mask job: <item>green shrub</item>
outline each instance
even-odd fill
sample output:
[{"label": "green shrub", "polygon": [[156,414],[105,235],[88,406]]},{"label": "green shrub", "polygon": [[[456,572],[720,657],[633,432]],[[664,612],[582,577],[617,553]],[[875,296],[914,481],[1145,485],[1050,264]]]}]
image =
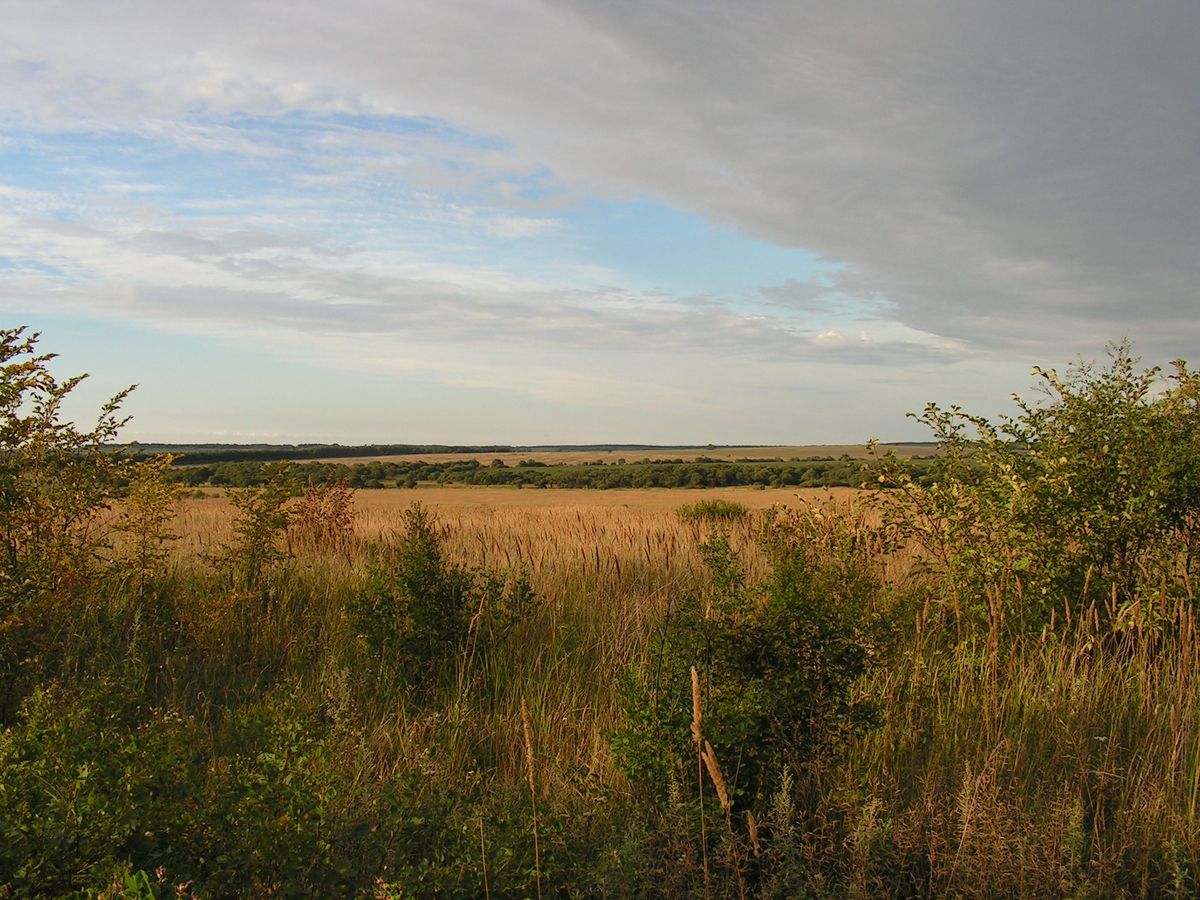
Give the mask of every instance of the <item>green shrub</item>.
[{"label": "green shrub", "polygon": [[398,672],[418,680],[464,647],[473,610],[474,575],[466,568],[449,562],[443,554],[443,535],[431,513],[417,503],[405,511],[405,531],[391,542],[371,550],[367,588],[354,607],[355,628],[371,655]]},{"label": "green shrub", "polygon": [[58,381],[46,367],[54,355],[37,353],[38,336],[20,328],[0,330],[0,723],[14,711],[36,670],[50,666],[62,629],[76,619],[75,607],[93,586],[110,537],[95,520],[121,492],[130,472],[131,460],[108,447],[124,424],[117,411],[130,390],[123,391],[102,406],[94,427],[87,431],[62,418],[62,405],[86,375]]},{"label": "green shrub", "polygon": [[426,687],[436,682],[439,675],[464,662],[468,651],[496,643],[530,613],[537,601],[525,576],[503,577],[497,573],[455,564],[447,559],[444,548],[445,533],[431,513],[419,504],[413,504],[405,513],[405,531],[390,542],[371,548],[366,587],[352,608],[354,627],[369,656],[378,664],[380,674],[414,687]]},{"label": "green shrub", "polygon": [[741,520],[747,518],[750,511],[745,505],[734,501],[719,499],[715,500],[702,500],[695,503],[682,506],[678,509],[678,514],[683,520],[698,521],[718,521]]},{"label": "green shrub", "polygon": [[234,588],[250,590],[263,590],[275,568],[287,558],[290,549],[283,545],[292,516],[289,506],[294,496],[294,487],[288,462],[264,466],[266,480],[263,485],[226,491],[236,511],[233,527],[234,537],[224,551],[223,559],[229,569]]},{"label": "green shrub", "polygon": [[995,638],[1003,629],[1036,630],[1088,614],[1112,626],[1126,620],[1131,609],[1140,623],[1150,622],[1190,591],[1186,582],[1200,573],[1200,377],[1179,360],[1166,388],[1160,390],[1160,369],[1139,369],[1127,343],[1112,347],[1107,367],[1078,363],[1063,378],[1052,370],[1034,369],[1042,380],[1042,404],[1016,399],[1020,413],[994,424],[984,417],[930,404],[919,419],[931,428],[943,451],[931,483],[920,485],[891,461],[877,474],[881,484],[898,488],[881,494],[881,507],[899,539],[915,542],[924,560],[938,576],[947,610],[959,629],[986,626]]},{"label": "green shrub", "polygon": [[126,683],[105,677],[76,692],[58,688],[36,690],[22,707],[23,719],[0,734],[0,892],[6,887],[18,895],[58,896],[71,891],[105,887],[108,875],[126,861],[150,870],[167,861],[161,846],[171,843],[172,810],[194,794],[200,747],[195,729],[177,716],[148,707]]},{"label": "green shrub", "polygon": [[193,886],[200,896],[344,896],[364,893],[376,876],[398,873],[410,884],[431,883],[442,890],[463,882],[461,859],[473,859],[470,841],[455,832],[453,793],[440,792],[420,773],[406,768],[364,782],[373,762],[359,730],[334,704],[314,702],[314,694],[292,683],[241,708],[226,709],[226,721],[215,730],[176,712],[148,707],[129,683],[107,677],[93,681],[85,691],[39,690],[24,704],[21,721],[0,733],[0,896],[61,896],[75,891],[119,895],[131,885],[144,890],[148,873]]},{"label": "green shrub", "polygon": [[[851,528],[815,509],[770,515],[761,543],[773,563],[769,576],[747,584],[742,562],[721,533],[701,547],[710,574],[711,590],[707,595],[686,597],[670,610],[642,666],[626,674],[620,687],[627,724],[612,737],[617,762],[640,797],[664,814],[683,801],[695,805],[697,790],[708,790],[710,814],[728,819],[729,865],[736,868],[747,863],[746,836],[732,826],[748,812],[762,820],[784,781],[804,805],[813,802],[814,781],[844,738],[874,720],[876,704],[855,695],[854,684],[882,658],[883,634],[877,608],[881,586],[865,529],[855,537]],[[710,788],[697,787],[698,750],[711,746],[712,766],[722,772],[728,803],[720,799],[709,763],[705,763]]]}]

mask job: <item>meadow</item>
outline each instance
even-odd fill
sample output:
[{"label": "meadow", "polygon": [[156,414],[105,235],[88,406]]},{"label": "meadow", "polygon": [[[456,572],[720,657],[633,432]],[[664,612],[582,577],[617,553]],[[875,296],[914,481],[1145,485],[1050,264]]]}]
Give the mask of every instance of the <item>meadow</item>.
[{"label": "meadow", "polygon": [[1003,425],[930,406],[922,416],[943,447],[935,480],[915,481],[905,461],[883,453],[872,465],[872,489],[538,490],[444,486],[355,492],[334,483],[297,491],[283,469],[261,486],[185,497],[162,461],[126,459],[103,448],[120,427],[116,403],[85,433],[58,421],[55,404],[70,388],[44,379],[21,332],[6,333],[0,615],[0,894],[9,896],[916,897],[1194,896],[1200,867],[1200,655],[1194,586],[1200,556],[1200,379],[1181,366],[1165,393],[1125,355],[1050,383],[1052,394]]}]

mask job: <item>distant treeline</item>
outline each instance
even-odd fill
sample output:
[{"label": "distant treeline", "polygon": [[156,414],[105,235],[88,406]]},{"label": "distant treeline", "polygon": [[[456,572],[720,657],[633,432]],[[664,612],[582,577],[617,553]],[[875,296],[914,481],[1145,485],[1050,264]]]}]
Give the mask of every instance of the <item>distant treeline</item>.
[{"label": "distant treeline", "polygon": [[[486,465],[473,459],[438,462],[377,461],[352,465],[328,462],[297,463],[286,469],[286,477],[298,485],[344,483],[356,488],[415,487],[422,483],[514,486],[544,488],[701,488],[734,486],[809,487],[860,486],[867,477],[867,461],[847,457],[831,458],[720,461],[703,458],[695,461],[676,460],[627,462],[623,459],[586,464],[554,465],[527,459],[509,467],[499,458]],[[172,479],[192,487],[207,486],[251,487],[261,485],[271,477],[271,466],[255,461],[238,461],[179,467],[170,472]],[[909,462],[915,478],[928,477],[934,459],[919,459]]]},{"label": "distant treeline", "polygon": [[516,448],[500,445],[465,446],[461,445],[372,444],[364,445],[144,445],[139,448],[145,454],[171,453],[177,456],[176,465],[235,462],[265,462],[289,460],[309,460],[357,457],[444,454],[468,454],[514,452],[529,452],[530,448]]},{"label": "distant treeline", "polygon": [[[617,453],[670,450],[688,451],[728,449],[729,445],[672,445],[668,446],[644,444],[532,445],[453,445],[431,444],[373,444],[361,445],[315,444],[282,445],[274,444],[172,444],[151,443],[135,445],[139,455],[151,456],[167,453],[176,456],[176,465],[192,465],[231,462],[265,462],[291,460],[304,460],[445,454],[472,455],[510,453],[539,453],[563,451]],[[879,446],[890,446],[882,441]],[[930,442],[931,451],[936,445]]]}]

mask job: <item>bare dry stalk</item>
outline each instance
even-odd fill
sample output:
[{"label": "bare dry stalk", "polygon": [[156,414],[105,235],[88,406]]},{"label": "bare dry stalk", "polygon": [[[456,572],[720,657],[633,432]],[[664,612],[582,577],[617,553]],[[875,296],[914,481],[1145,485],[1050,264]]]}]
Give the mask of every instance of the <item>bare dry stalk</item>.
[{"label": "bare dry stalk", "polygon": [[723,778],[715,752],[710,742],[706,740],[701,757],[713,783],[719,800],[724,811],[728,817],[732,808],[726,784]]},{"label": "bare dry stalk", "polygon": [[705,740],[701,757],[705,767],[708,771],[725,815],[729,842],[730,861],[738,880],[739,896],[744,899],[746,895],[746,889],[739,858],[737,841],[732,825],[732,803],[714,749],[709,741]]},{"label": "bare dry stalk", "polygon": [[756,818],[751,810],[747,810],[746,814],[748,831],[751,842],[752,850],[756,859],[761,858],[761,845],[759,837],[758,824]]}]

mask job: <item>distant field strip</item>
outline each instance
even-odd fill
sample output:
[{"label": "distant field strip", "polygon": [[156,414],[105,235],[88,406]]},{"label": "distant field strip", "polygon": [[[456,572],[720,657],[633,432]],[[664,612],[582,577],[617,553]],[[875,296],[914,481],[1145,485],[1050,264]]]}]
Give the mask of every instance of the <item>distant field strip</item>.
[{"label": "distant field strip", "polygon": [[[498,458],[508,466],[516,466],[522,461],[530,460],[551,465],[580,465],[601,462],[609,466],[621,458],[629,462],[659,462],[679,460],[686,462],[706,460],[736,462],[751,459],[789,461],[821,458],[838,459],[845,455],[853,459],[868,459],[867,447],[862,444],[829,445],[751,446],[742,447],[625,449],[601,450],[546,450],[464,453],[449,452],[352,456],[338,459],[341,463],[351,464],[375,462],[414,462],[444,463],[472,459],[486,466]],[[889,444],[884,449],[891,450],[899,457],[905,459],[933,455],[937,448],[928,444]],[[291,460],[300,463],[304,458],[296,457]]]}]

